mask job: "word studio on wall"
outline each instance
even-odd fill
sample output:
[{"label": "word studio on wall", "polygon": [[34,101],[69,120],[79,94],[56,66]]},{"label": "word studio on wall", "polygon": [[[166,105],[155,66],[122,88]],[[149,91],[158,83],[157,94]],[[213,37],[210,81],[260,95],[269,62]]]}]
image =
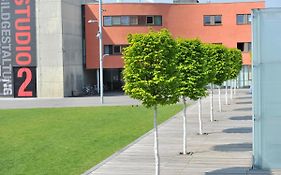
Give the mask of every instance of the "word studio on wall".
[{"label": "word studio on wall", "polygon": [[36,28],[35,5],[35,1],[29,0],[1,0],[0,3],[0,49],[0,96],[5,97],[36,97],[36,65],[37,67],[36,58]]}]

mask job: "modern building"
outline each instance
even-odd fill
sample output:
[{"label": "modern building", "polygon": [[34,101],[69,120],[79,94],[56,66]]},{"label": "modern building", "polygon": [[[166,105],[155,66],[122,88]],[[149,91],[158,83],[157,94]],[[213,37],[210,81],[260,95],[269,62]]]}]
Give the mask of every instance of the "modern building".
[{"label": "modern building", "polygon": [[[51,0],[19,1],[1,0],[0,5],[0,54],[0,97],[62,97],[76,95],[84,86],[89,85],[93,86],[98,84],[99,54],[99,47],[97,35],[98,31],[98,23],[88,23],[89,20],[98,21],[98,4],[91,0]],[[207,43],[223,44],[229,47],[237,47],[243,51],[243,68],[239,81],[240,86],[248,86],[251,80],[250,66],[251,32],[250,17],[251,9],[264,7],[264,1],[225,3],[199,3],[195,0],[187,0],[171,1],[171,3],[146,3],[142,1],[135,3],[107,3],[103,5],[103,21],[104,87],[105,91],[121,90],[123,62],[121,53],[123,48],[127,46],[127,34],[132,33],[146,32],[150,29],[159,30],[166,27],[175,37],[198,38]]]},{"label": "modern building", "polygon": [[[238,83],[240,87],[250,86],[251,80],[251,14],[251,9],[260,8],[264,8],[264,2],[257,2],[218,3],[206,3],[202,4],[198,3],[179,4],[131,3],[120,4],[116,3],[108,4],[103,4],[103,48],[105,56],[104,59],[104,86],[109,90],[120,90],[122,83],[122,77],[121,73],[123,68],[122,52],[122,48],[126,47],[127,43],[127,35],[130,33],[142,33],[147,32],[151,29],[158,30],[162,28],[166,28],[171,32],[174,37],[193,38],[198,38],[207,43],[222,44],[231,48],[237,48],[241,50],[243,55],[243,68],[238,79]],[[88,4],[84,6],[85,35],[86,51],[86,69],[93,75],[97,75],[99,67],[99,54],[98,39],[95,37],[98,31],[98,24],[87,23],[88,20],[98,20],[98,4]],[[92,83],[96,83],[96,79],[92,79]]]}]

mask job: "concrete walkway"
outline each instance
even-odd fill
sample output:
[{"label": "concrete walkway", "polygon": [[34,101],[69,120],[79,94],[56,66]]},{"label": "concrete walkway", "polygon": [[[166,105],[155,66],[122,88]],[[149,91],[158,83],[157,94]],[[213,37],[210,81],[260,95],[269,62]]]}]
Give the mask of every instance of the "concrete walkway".
[{"label": "concrete walkway", "polygon": [[13,109],[32,108],[46,108],[67,107],[80,107],[101,106],[110,106],[131,105],[135,105],[140,104],[140,102],[129,97],[124,95],[115,95],[113,96],[105,96],[104,99],[104,104],[100,104],[100,98],[99,96],[89,97],[77,97],[55,98],[0,98],[0,109]]},{"label": "concrete walkway", "polygon": [[[208,135],[197,135],[198,130],[197,105],[193,105],[189,107],[187,112],[188,118],[188,150],[194,153],[188,156],[179,154],[182,149],[182,113],[178,114],[170,120],[160,126],[159,131],[161,170],[161,175],[227,175],[258,174],[262,175],[275,174],[281,174],[280,172],[258,171],[249,170],[251,166],[252,135],[251,106],[251,97],[246,90],[239,90],[232,101],[231,105],[223,105],[223,111],[218,113],[218,96],[215,96],[215,118],[217,121],[211,123],[209,120],[209,98],[204,99],[202,103],[203,109],[204,132],[208,132]],[[154,174],[153,133],[150,132],[126,148],[85,173],[89,175],[150,175]],[[225,103],[224,98],[222,100],[223,104]]]}]

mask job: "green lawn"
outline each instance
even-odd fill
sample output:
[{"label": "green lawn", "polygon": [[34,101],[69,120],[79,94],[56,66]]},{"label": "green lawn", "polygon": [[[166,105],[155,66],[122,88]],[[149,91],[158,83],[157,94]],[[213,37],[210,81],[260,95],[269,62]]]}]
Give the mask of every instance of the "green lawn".
[{"label": "green lawn", "polygon": [[[79,175],[112,154],[130,143],[148,131],[153,128],[153,111],[140,107],[122,106],[124,107],[103,107],[81,108],[34,109],[20,110],[0,110],[0,175]],[[159,108],[159,122],[163,122],[181,110],[181,105],[174,105]]]}]

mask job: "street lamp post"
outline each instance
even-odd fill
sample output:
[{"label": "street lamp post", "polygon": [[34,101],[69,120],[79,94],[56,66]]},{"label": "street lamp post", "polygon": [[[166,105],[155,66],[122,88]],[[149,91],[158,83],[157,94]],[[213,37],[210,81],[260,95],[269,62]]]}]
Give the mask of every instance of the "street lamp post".
[{"label": "street lamp post", "polygon": [[102,0],[99,0],[99,34],[98,32],[99,36],[99,51],[100,67],[100,101],[102,105],[104,101],[103,96],[103,91],[104,93],[103,86],[103,54],[102,49],[103,51],[102,40],[102,24],[103,26],[102,21]]},{"label": "street lamp post", "polygon": [[[99,0],[99,16],[98,25],[99,29],[97,35],[96,35],[99,39],[99,64],[100,62],[99,83],[100,98],[100,102],[102,105],[104,101],[103,96],[103,91],[104,93],[103,86],[103,50],[102,37],[103,39],[102,30],[102,25],[103,27],[102,20],[102,0]],[[98,21],[94,20],[89,20],[88,23],[95,23]]]}]

